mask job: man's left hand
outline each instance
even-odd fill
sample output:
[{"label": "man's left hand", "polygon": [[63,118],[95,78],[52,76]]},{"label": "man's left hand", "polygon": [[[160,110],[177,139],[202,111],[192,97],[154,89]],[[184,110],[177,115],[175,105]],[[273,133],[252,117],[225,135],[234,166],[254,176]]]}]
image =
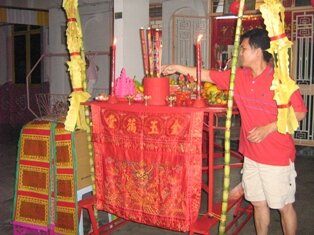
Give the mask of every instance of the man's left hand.
[{"label": "man's left hand", "polygon": [[247,138],[250,142],[257,143],[259,143],[268,136],[272,132],[277,130],[276,122],[262,126],[253,128],[254,129],[250,130],[248,135]]}]

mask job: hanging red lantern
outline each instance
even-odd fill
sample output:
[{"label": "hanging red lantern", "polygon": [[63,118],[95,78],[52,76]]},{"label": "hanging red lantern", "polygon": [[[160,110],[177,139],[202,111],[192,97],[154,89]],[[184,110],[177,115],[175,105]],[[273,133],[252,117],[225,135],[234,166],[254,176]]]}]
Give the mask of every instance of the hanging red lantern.
[{"label": "hanging red lantern", "polygon": [[[229,8],[229,12],[235,15],[238,15],[238,13],[240,5],[240,1],[239,0],[235,0],[230,4]],[[244,6],[244,10],[246,10],[246,6]],[[310,0],[313,1],[314,1],[314,0]]]},{"label": "hanging red lantern", "polygon": [[311,4],[313,8],[314,6],[314,0],[311,0]]}]

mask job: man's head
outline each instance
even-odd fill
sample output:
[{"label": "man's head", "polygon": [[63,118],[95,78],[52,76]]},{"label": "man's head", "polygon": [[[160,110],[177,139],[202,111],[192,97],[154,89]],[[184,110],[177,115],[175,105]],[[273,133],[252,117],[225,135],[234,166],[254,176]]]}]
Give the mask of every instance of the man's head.
[{"label": "man's head", "polygon": [[268,32],[264,29],[256,28],[246,32],[242,35],[240,40],[241,46],[241,50],[245,49],[243,44],[249,45],[251,49],[260,49],[262,52],[264,61],[268,63],[271,60],[272,56],[269,52],[265,51],[270,47],[270,39],[268,36]]}]

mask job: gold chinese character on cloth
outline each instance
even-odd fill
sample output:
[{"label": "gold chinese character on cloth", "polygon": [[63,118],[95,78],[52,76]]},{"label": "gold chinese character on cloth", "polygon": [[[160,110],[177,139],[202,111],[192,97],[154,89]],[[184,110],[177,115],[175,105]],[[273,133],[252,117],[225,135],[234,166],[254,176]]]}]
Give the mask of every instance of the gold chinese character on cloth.
[{"label": "gold chinese character on cloth", "polygon": [[157,120],[154,120],[150,121],[150,132],[149,130],[148,134],[158,134],[159,132],[158,127],[157,123],[158,125],[158,121]]},{"label": "gold chinese character on cloth", "polygon": [[136,122],[135,118],[129,118],[127,121],[127,132],[132,133],[136,133],[137,129]]},{"label": "gold chinese character on cloth", "polygon": [[110,129],[114,129],[116,125],[117,119],[114,114],[110,114],[109,116],[105,118],[106,123],[107,125]]}]

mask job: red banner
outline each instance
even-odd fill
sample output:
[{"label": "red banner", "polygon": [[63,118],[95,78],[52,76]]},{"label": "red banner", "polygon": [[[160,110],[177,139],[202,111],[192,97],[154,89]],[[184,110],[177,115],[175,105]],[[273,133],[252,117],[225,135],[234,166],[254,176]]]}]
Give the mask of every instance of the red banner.
[{"label": "red banner", "polygon": [[97,209],[106,211],[128,220],[178,231],[190,231],[190,226],[197,218],[200,205],[201,188],[202,136],[203,112],[198,109],[160,106],[146,106],[139,104],[134,104],[130,106],[126,104],[118,104],[114,105],[98,102],[92,102],[93,137],[95,156],[96,191]]}]

